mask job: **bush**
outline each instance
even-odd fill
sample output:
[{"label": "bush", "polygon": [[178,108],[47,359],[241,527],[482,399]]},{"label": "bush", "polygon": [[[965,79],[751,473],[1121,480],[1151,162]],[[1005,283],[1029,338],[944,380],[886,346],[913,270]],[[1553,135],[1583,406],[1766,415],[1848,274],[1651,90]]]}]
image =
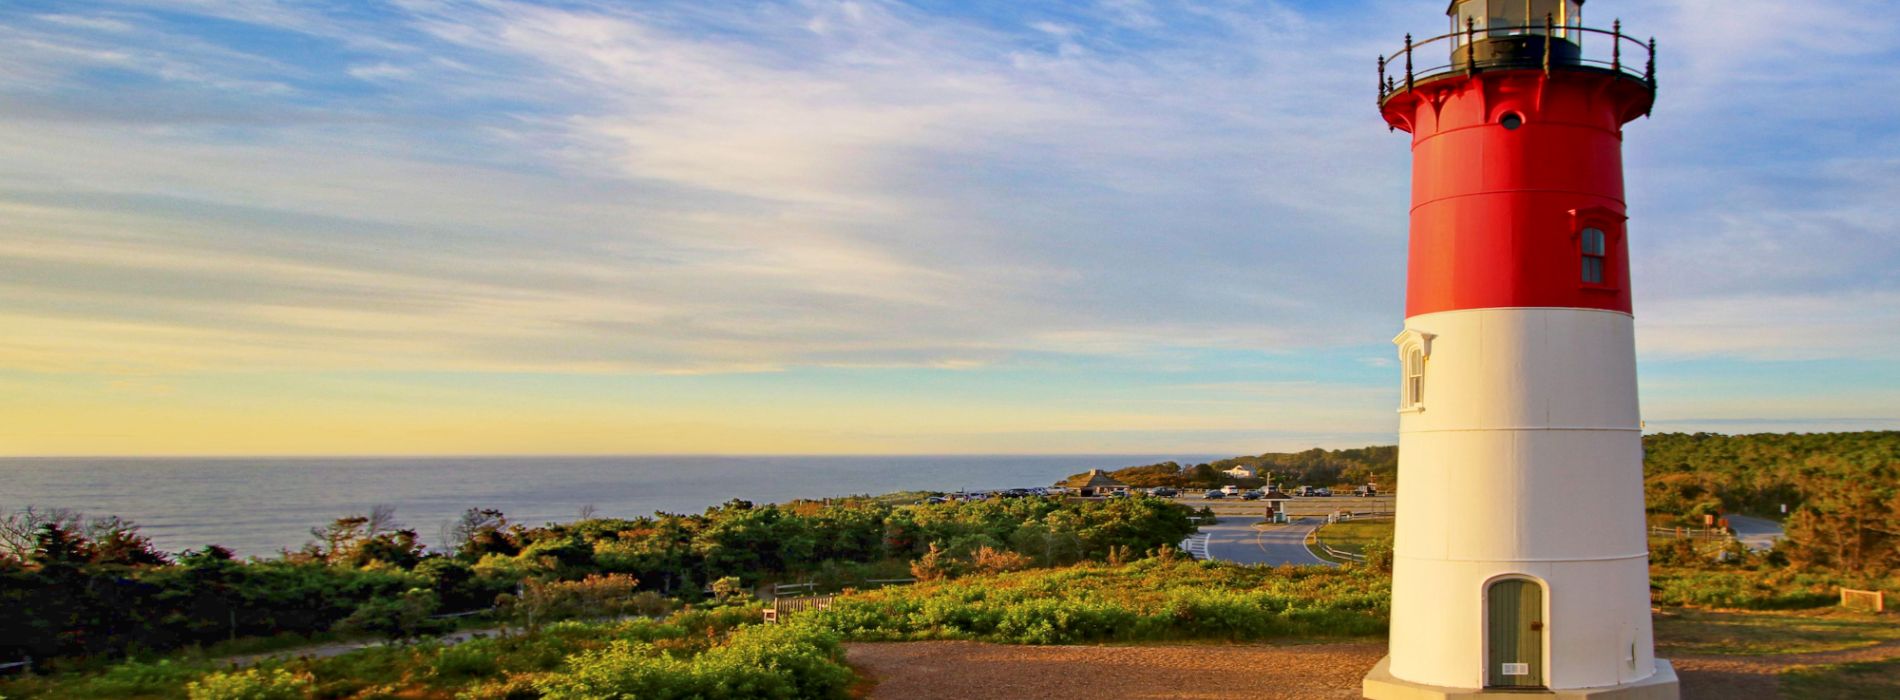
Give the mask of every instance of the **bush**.
[{"label": "bush", "polygon": [[856,677],[842,662],[842,650],[834,633],[806,625],[749,626],[733,634],[726,643],[687,660],[662,654],[654,643],[618,640],[605,649],[570,656],[565,671],[537,679],[534,684],[547,700],[587,700],[606,697],[634,697],[650,700],[681,698],[725,699],[730,698],[845,698]]},{"label": "bush", "polygon": [[1365,545],[1360,552],[1364,557],[1364,566],[1387,576],[1392,575],[1394,562],[1394,538],[1390,535]]},{"label": "bush", "polygon": [[726,576],[713,581],[709,586],[717,604],[741,604],[752,599],[752,594],[744,585],[741,578],[737,576]]},{"label": "bush", "polygon": [[1755,570],[1743,568],[1705,569],[1656,566],[1651,569],[1652,600],[1663,605],[1766,610],[1826,607],[1838,604],[1840,587],[1893,590],[1900,589],[1900,583],[1892,579],[1869,579],[1826,572],[1804,572],[1788,569]]},{"label": "bush", "polygon": [[1385,632],[1389,607],[1389,579],[1365,568],[1337,569],[1283,567],[1274,569],[1156,557],[1118,567],[1090,565],[930,583],[849,596],[835,602],[831,609],[804,614],[798,620],[828,627],[857,640],[977,639],[1010,643],[1053,644],[1194,639],[1249,640],[1291,637],[1373,636]]},{"label": "bush", "polygon": [[338,631],[350,633],[366,633],[382,635],[394,640],[411,639],[449,629],[451,624],[431,617],[437,608],[437,598],[433,591],[418,588],[409,590],[397,598],[375,598],[364,603],[354,612],[335,626]]},{"label": "bush", "polygon": [[632,612],[657,607],[652,597],[636,597],[638,580],[631,576],[619,574],[589,576],[579,581],[545,581],[530,579],[523,581],[520,596],[503,596],[503,614],[525,629],[533,630],[548,622],[572,618],[619,616]]},{"label": "bush", "polygon": [[971,570],[981,574],[996,574],[1029,569],[1033,563],[1029,557],[1006,549],[1000,550],[987,546],[982,546],[972,555]]},{"label": "bush", "polygon": [[192,700],[300,700],[308,696],[313,684],[313,678],[308,674],[293,674],[283,669],[267,670],[254,668],[238,672],[214,673],[186,685],[188,697]]},{"label": "bush", "polygon": [[921,582],[926,582],[940,580],[957,574],[960,570],[955,561],[939,548],[936,543],[931,543],[926,553],[910,565],[910,571],[913,577]]},{"label": "bush", "polygon": [[480,678],[495,675],[500,669],[497,649],[491,640],[477,639],[443,647],[437,651],[431,670],[436,677],[446,679],[465,679]]},{"label": "bush", "polygon": [[83,686],[85,695],[95,697],[120,697],[152,695],[168,691],[174,691],[202,673],[204,669],[175,663],[168,659],[150,663],[129,661],[110,667],[100,674],[87,680]]}]

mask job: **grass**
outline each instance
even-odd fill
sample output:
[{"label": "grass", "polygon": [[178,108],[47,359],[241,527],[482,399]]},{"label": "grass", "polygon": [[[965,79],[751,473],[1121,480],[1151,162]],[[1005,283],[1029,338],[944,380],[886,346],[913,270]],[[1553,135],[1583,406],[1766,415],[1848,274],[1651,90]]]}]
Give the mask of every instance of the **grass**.
[{"label": "grass", "polygon": [[[1393,537],[1395,524],[1391,519],[1379,520],[1349,520],[1322,526],[1314,533],[1319,543],[1337,550],[1354,554],[1362,554],[1367,546],[1374,543],[1388,540]],[[1318,557],[1336,563],[1353,563],[1349,560],[1329,555],[1324,548],[1313,546],[1310,550]]]},{"label": "grass", "polygon": [[[561,622],[546,626],[539,633],[480,638],[452,645],[429,642],[407,645],[374,646],[323,659],[271,659],[254,667],[265,673],[281,670],[311,679],[314,697],[499,698],[519,695],[533,684],[556,684],[577,655],[606,650],[616,643],[637,644],[684,659],[718,648],[738,630],[758,619],[757,608],[725,608],[682,612],[662,621],[639,618],[610,622]],[[186,685],[229,668],[198,655],[180,654],[154,662],[128,661],[97,671],[25,677],[0,682],[0,696],[12,700],[115,698],[162,700],[187,700]]]},{"label": "grass", "polygon": [[1285,567],[1271,568],[1153,558],[1118,566],[1091,564],[935,582],[848,596],[835,602],[830,610],[806,614],[815,622],[858,640],[968,639],[1021,644],[1121,643],[1155,641],[1269,641],[1373,636],[1385,632],[1390,594],[1388,578],[1361,568]]},{"label": "grass", "polygon": [[1900,640],[1900,625],[1896,625],[1893,616],[1837,610],[1822,610],[1803,612],[1764,612],[1675,608],[1656,613],[1655,619],[1658,656],[1666,656],[1671,653],[1714,654],[1749,656],[1826,652],[1871,647],[1886,641]]},{"label": "grass", "polygon": [[1394,522],[1390,520],[1349,520],[1323,526],[1318,531],[1317,535],[1321,543],[1338,550],[1360,554],[1367,545],[1392,537],[1394,533]]},{"label": "grass", "polygon": [[1658,605],[1726,609],[1783,610],[1831,608],[1838,604],[1840,586],[1900,592],[1900,581],[1893,577],[1871,580],[1822,571],[1805,571],[1778,569],[1728,568],[1699,568],[1662,565],[1651,566],[1651,582],[1654,600]]},{"label": "grass", "polygon": [[1830,700],[1852,698],[1900,698],[1900,658],[1890,660],[1803,667],[1781,674],[1780,696],[1791,700]]}]

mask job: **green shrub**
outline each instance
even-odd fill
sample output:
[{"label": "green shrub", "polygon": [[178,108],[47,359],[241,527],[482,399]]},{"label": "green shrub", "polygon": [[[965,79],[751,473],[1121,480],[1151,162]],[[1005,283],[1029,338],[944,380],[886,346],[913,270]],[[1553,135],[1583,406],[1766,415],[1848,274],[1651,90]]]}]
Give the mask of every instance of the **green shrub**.
[{"label": "green shrub", "polygon": [[151,663],[128,661],[114,665],[98,675],[86,680],[82,686],[84,695],[94,697],[125,697],[149,695],[176,690],[202,673],[204,669],[185,664],[174,663],[170,660],[161,660]]},{"label": "green shrub", "polygon": [[431,618],[438,605],[438,598],[431,589],[413,588],[396,597],[381,597],[368,600],[347,617],[337,623],[336,628],[339,632],[379,634],[394,640],[409,639],[448,630],[453,624]]},{"label": "green shrub", "polygon": [[620,574],[590,575],[579,581],[545,581],[534,579],[523,580],[519,595],[504,596],[499,607],[504,618],[525,629],[533,630],[546,623],[563,619],[625,615],[653,605],[651,598],[639,598],[636,594],[638,580],[631,576]]},{"label": "green shrub", "polygon": [[189,700],[300,700],[308,696],[313,684],[310,674],[294,674],[282,669],[267,670],[254,668],[238,672],[214,673],[186,685]]},{"label": "green shrub", "polygon": [[662,654],[653,643],[617,639],[605,649],[571,656],[563,672],[538,678],[534,684],[547,700],[589,700],[613,696],[657,700],[684,698],[715,700],[731,698],[844,698],[856,677],[844,664],[837,634],[807,625],[750,626],[734,633],[726,642],[688,660]]},{"label": "green shrub", "polygon": [[443,647],[437,651],[431,669],[435,676],[446,679],[465,679],[480,678],[494,675],[501,669],[495,641],[487,639],[477,639]]},{"label": "green shrub", "polygon": [[1900,589],[1894,578],[1872,579],[1844,576],[1836,573],[1774,568],[1761,570],[1741,568],[1706,569],[1656,566],[1651,571],[1652,597],[1654,602],[1663,605],[1765,610],[1816,608],[1838,604],[1840,587],[1893,590]]},{"label": "green shrub", "polygon": [[961,638],[1013,643],[1052,644],[1190,639],[1246,640],[1297,637],[1367,636],[1384,633],[1389,609],[1389,579],[1365,569],[1265,568],[1154,558],[1119,567],[1094,565],[966,579],[860,594],[840,599],[830,609],[801,616],[800,620],[826,626],[854,639],[877,640]]}]

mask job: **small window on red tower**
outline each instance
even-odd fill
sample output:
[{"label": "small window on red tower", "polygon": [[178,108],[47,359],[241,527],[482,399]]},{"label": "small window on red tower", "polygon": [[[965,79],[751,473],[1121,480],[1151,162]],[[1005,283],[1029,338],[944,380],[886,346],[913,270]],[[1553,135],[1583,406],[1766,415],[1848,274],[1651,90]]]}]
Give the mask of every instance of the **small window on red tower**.
[{"label": "small window on red tower", "polygon": [[1593,227],[1582,229],[1581,236],[1582,266],[1582,282],[1589,284],[1605,284],[1606,235],[1603,230]]}]

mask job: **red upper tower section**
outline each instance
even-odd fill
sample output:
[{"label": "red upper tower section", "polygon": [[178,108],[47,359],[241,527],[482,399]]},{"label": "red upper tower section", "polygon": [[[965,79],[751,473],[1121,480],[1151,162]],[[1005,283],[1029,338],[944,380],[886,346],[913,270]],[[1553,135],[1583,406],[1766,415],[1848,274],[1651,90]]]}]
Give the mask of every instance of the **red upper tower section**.
[{"label": "red upper tower section", "polygon": [[1389,125],[1413,134],[1413,174],[1407,316],[1459,309],[1515,307],[1565,307],[1631,311],[1621,153],[1621,125],[1648,113],[1655,94],[1653,39],[1647,45],[1622,34],[1619,22],[1609,32],[1581,26],[1581,0],[1461,0],[1451,5],[1453,32],[1415,43],[1408,37],[1404,51],[1380,62],[1380,107]]}]

